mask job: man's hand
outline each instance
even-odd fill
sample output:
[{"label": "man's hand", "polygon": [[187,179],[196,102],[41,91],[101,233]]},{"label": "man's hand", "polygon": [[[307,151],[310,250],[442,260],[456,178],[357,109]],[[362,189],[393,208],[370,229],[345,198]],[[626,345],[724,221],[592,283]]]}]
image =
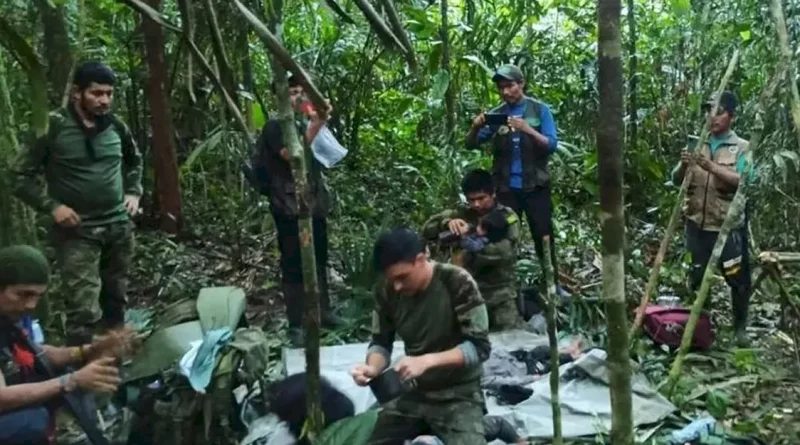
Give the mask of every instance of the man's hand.
[{"label": "man's hand", "polygon": [[681,166],[685,167],[686,166],[694,160],[694,154],[688,151],[689,150],[685,150],[681,152],[681,159],[680,157]]},{"label": "man's hand", "polygon": [[713,171],[716,165],[717,164],[713,162],[709,159],[704,156],[698,156],[696,160],[697,165],[706,171],[711,172]]},{"label": "man's hand", "polygon": [[130,216],[134,216],[139,213],[139,205],[140,197],[132,195],[125,195],[124,201],[124,205],[127,211]]},{"label": "man's hand", "polygon": [[72,374],[72,378],[77,386],[82,389],[95,392],[100,392],[111,393],[116,391],[121,382],[118,369],[114,364],[115,358],[106,357],[92,362]]},{"label": "man's hand", "polygon": [[63,227],[77,227],[80,223],[80,218],[76,212],[71,208],[65,205],[60,205],[53,210],[52,215],[55,221],[55,223]]},{"label": "man's hand", "polygon": [[515,131],[520,131],[526,133],[531,134],[533,130],[529,125],[523,118],[510,116],[508,120],[508,124],[510,128],[511,128]]},{"label": "man's hand", "polygon": [[479,114],[473,119],[472,124],[472,129],[476,129],[480,128],[484,126],[486,122],[486,112],[482,112]]},{"label": "man's hand", "polygon": [[433,366],[428,355],[423,355],[421,356],[407,356],[402,358],[395,367],[402,381],[405,381],[417,378],[425,373],[429,369]]},{"label": "man's hand", "polygon": [[466,235],[469,231],[469,226],[467,222],[462,219],[453,219],[448,222],[448,229],[455,234],[461,236]]},{"label": "man's hand", "polygon": [[352,369],[350,373],[355,383],[359,386],[364,386],[368,385],[370,380],[378,376],[382,372],[373,366],[365,364],[361,364]]},{"label": "man's hand", "polygon": [[326,109],[322,112],[317,112],[313,107],[309,109],[308,116],[312,121],[327,121],[333,111],[333,107],[330,103],[330,101],[326,100],[326,105],[327,105]]},{"label": "man's hand", "polygon": [[136,330],[130,327],[126,327],[118,330],[112,330],[106,335],[95,338],[89,348],[89,355],[87,358],[89,361],[105,357],[119,358],[132,355],[133,351],[139,346],[140,340],[137,336]]}]

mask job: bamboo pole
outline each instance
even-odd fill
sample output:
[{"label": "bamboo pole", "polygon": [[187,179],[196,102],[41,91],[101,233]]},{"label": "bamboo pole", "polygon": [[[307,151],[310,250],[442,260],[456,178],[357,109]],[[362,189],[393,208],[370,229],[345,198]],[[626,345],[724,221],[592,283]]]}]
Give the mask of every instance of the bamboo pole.
[{"label": "bamboo pole", "polygon": [[792,54],[785,18],[782,8],[781,0],[772,0],[770,8],[775,23],[783,61],[786,65],[788,70],[788,82],[790,87],[792,116],[798,141],[798,147],[800,147],[800,95],[795,77],[795,69],[791,62]]},{"label": "bamboo pole", "polygon": [[269,51],[281,64],[284,69],[290,71],[300,82],[303,86],[306,93],[320,115],[325,118],[328,108],[328,103],[322,94],[312,82],[306,72],[291,56],[283,46],[278,38],[246,7],[238,0],[233,1],[244,17],[267,47]]},{"label": "bamboo pole", "polygon": [[[629,333],[631,340],[635,339],[643,321],[645,309],[649,303],[657,287],[661,267],[672,237],[678,225],[682,211],[683,202],[691,180],[691,171],[688,171],[684,176],[675,206],[673,208],[665,234],[662,240],[643,295],[634,320]],[[711,115],[716,115],[721,95],[726,88],[738,62],[739,52],[737,47],[729,61],[727,69],[717,89]],[[708,139],[710,132],[710,121],[706,119],[696,147],[702,147]]]},{"label": "bamboo pole", "polygon": [[[716,271],[721,254],[730,232],[736,224],[741,222],[746,203],[746,193],[748,186],[748,179],[749,169],[745,169],[740,175],[739,185],[719,233],[705,270],[704,275],[683,334],[681,344],[670,371],[666,385],[667,396],[672,396],[680,378],[683,364],[693,339],[695,329],[709,293],[712,279]],[[783,76],[787,67],[782,65],[761,93],[759,100],[759,112],[761,113],[768,108],[768,104]],[[763,124],[759,119],[757,123],[758,128],[751,140],[747,149],[741,156],[746,156],[748,164],[752,166],[752,154],[759,145],[763,129]]]},{"label": "bamboo pole", "polygon": [[550,236],[544,236],[542,242],[544,249],[544,270],[546,282],[546,292],[547,330],[549,342],[550,354],[550,378],[551,400],[553,424],[553,445],[563,445],[563,439],[559,390],[560,377],[558,344],[557,333],[557,309],[560,303],[560,298],[556,290],[554,278],[552,261],[550,255]]},{"label": "bamboo pole", "polygon": [[[307,386],[306,406],[307,418],[304,428],[305,434],[310,443],[314,443],[324,428],[324,417],[321,404],[320,383],[320,307],[313,225],[311,214],[313,203],[311,186],[308,173],[310,166],[308,162],[312,157],[308,154],[310,147],[302,142],[295,123],[295,114],[290,99],[287,72],[278,52],[272,52],[270,63],[273,72],[280,124],[285,144],[292,156],[291,166],[296,190],[298,217],[298,228],[303,281],[305,296],[304,320],[305,324],[305,351]],[[271,33],[280,47],[283,34],[283,0],[273,0],[270,21]],[[327,108],[317,108],[323,110]]]}]

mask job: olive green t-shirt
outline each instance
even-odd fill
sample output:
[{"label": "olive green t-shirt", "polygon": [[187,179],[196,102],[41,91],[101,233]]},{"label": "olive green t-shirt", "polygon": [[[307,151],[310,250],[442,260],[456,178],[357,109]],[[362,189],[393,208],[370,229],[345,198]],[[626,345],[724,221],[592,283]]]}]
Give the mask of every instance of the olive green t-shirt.
[{"label": "olive green t-shirt", "polygon": [[377,284],[375,291],[375,308],[373,314],[373,338],[371,346],[379,346],[390,354],[396,333],[404,341],[406,356],[416,356],[450,350],[466,342],[474,346],[479,358],[478,362],[461,368],[440,368],[430,370],[417,379],[417,387],[421,392],[441,390],[479,381],[482,374],[482,362],[488,358],[491,348],[488,338],[488,317],[485,305],[476,283],[466,270],[453,265],[434,262],[431,282],[425,290],[414,296],[401,296],[393,291],[382,277]]}]

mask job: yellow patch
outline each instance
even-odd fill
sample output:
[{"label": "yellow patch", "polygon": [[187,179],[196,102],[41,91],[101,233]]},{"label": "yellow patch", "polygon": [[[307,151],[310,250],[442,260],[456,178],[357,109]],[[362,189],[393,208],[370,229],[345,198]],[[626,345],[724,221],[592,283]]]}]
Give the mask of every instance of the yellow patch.
[{"label": "yellow patch", "polygon": [[518,217],[516,213],[512,212],[507,217],[507,221],[509,224],[513,224],[517,222],[518,221]]}]

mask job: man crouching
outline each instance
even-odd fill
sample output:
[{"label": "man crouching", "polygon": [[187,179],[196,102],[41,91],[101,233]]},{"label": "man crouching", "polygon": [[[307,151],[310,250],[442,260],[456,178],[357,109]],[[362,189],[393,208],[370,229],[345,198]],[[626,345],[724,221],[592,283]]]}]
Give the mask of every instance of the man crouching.
[{"label": "man crouching", "polygon": [[373,255],[375,268],[382,274],[375,287],[372,338],[367,354],[366,364],[355,367],[351,372],[356,385],[365,386],[389,366],[393,342],[397,332],[405,343],[405,357],[394,366],[403,381],[415,381],[411,390],[383,407],[368,444],[397,444],[424,434],[433,434],[446,443],[465,445],[485,444],[483,425],[483,397],[480,386],[482,364],[489,356],[491,347],[488,337],[488,315],[476,283],[467,271],[457,266],[430,261],[424,251],[424,245],[418,234],[408,228],[399,228],[380,235],[374,247]]}]

